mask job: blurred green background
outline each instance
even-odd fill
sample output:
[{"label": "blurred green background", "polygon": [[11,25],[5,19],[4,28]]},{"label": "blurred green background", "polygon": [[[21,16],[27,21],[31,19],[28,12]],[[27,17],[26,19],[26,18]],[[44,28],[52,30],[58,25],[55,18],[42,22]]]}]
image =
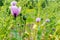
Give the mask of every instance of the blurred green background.
[{"label": "blurred green background", "polygon": [[[22,7],[21,12],[17,17],[16,20],[14,20],[12,15],[11,14],[9,7],[10,5],[11,7],[11,2],[13,1],[15,0],[1,0],[0,1],[0,40],[60,40],[60,0],[16,0],[15,1],[17,1],[17,5],[18,7]],[[40,17],[41,19],[40,23],[37,23],[36,20],[37,17]],[[50,19],[50,22],[44,24],[44,23],[46,19]],[[23,20],[23,16],[26,16],[25,18],[27,19],[25,20]],[[22,13],[22,17],[21,15]]]}]

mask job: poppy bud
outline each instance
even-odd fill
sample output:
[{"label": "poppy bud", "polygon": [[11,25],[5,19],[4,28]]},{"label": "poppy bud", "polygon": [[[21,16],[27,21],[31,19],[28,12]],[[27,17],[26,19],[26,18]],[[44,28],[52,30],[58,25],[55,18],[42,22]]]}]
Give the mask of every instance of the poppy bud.
[{"label": "poppy bud", "polygon": [[22,13],[20,13],[20,16],[22,16]]},{"label": "poppy bud", "polygon": [[16,6],[17,2],[16,1],[12,1],[11,4],[11,6]]},{"label": "poppy bud", "polygon": [[57,29],[53,28],[52,27],[52,31],[55,31]]},{"label": "poppy bud", "polygon": [[46,19],[46,22],[50,22],[50,19]]},{"label": "poppy bud", "polygon": [[26,20],[26,16],[23,16],[23,20]]},{"label": "poppy bud", "polygon": [[20,25],[23,27],[24,25],[25,24]]}]

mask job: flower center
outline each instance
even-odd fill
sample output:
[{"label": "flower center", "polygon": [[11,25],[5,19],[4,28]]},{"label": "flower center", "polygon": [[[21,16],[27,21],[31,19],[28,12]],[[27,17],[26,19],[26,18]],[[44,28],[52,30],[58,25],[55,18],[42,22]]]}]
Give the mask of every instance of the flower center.
[{"label": "flower center", "polygon": [[14,17],[16,18],[16,13],[14,13]]}]

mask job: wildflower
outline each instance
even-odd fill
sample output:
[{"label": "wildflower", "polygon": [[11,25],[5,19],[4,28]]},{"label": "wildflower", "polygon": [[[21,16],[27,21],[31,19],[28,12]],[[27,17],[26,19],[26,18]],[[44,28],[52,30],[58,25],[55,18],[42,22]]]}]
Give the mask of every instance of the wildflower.
[{"label": "wildflower", "polygon": [[11,4],[11,6],[16,6],[17,2],[16,1],[12,1]]},{"label": "wildflower", "polygon": [[36,18],[36,22],[40,22],[41,18]]},{"label": "wildflower", "polygon": [[50,19],[46,19],[46,22],[50,22]]},{"label": "wildflower", "polygon": [[21,10],[21,6],[19,9],[17,6],[11,6],[10,10],[11,8],[11,13],[16,19],[16,16],[18,16]]}]

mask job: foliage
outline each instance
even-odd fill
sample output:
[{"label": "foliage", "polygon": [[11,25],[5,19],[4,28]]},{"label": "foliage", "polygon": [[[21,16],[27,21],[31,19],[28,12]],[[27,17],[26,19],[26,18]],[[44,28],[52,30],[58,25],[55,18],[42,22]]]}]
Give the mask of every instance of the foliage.
[{"label": "foliage", "polygon": [[[60,30],[59,32],[60,26],[60,21],[59,23],[60,17],[59,19],[60,15],[60,10],[59,12],[60,8],[60,0],[15,0],[17,1],[17,5],[18,7],[22,7],[21,13],[17,16],[16,20],[12,19],[14,18],[11,14],[11,12],[9,8],[9,6],[12,6],[10,5],[13,0],[1,0],[0,3],[0,40],[60,40]],[[39,17],[41,18],[41,20],[38,24],[36,21],[36,18]],[[48,18],[49,20],[50,18],[50,22],[48,22],[44,21]]]}]

